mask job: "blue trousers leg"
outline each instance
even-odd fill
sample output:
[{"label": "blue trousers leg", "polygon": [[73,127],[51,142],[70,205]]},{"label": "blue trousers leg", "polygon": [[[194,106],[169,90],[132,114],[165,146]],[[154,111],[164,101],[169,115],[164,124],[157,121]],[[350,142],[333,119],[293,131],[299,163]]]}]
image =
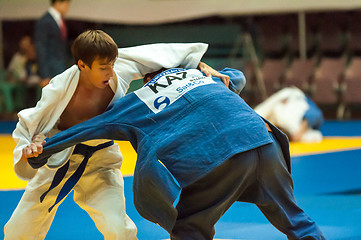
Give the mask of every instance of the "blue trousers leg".
[{"label": "blue trousers leg", "polygon": [[176,207],[178,212],[178,217],[171,233],[171,240],[211,240],[215,234],[214,225],[224,213],[247,189],[255,180],[257,151],[250,151],[237,155],[231,158],[201,179],[190,185],[182,189],[179,201]]},{"label": "blue trousers leg", "polygon": [[278,143],[275,141],[272,143],[253,150],[238,154],[228,160],[223,164],[201,179],[183,189],[177,207],[178,213],[178,217],[171,234],[171,240],[212,240],[215,233],[214,230],[214,225],[227,210],[235,201],[241,201],[255,203],[271,223],[282,232],[290,239],[315,239],[320,240],[324,238],[321,232],[317,226],[296,204],[293,193],[293,183]]},{"label": "blue trousers leg", "polygon": [[254,202],[270,222],[273,225],[282,232],[287,235],[288,239],[325,239],[322,233],[316,224],[302,209],[297,206],[293,191],[293,183],[279,146],[275,140],[274,144],[267,145],[259,149],[259,162],[257,170],[258,196]]}]

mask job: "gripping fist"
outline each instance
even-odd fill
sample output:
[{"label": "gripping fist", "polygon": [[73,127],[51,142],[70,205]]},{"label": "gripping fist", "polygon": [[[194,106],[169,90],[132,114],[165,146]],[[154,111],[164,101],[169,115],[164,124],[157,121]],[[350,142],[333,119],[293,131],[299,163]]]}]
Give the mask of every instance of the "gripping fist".
[{"label": "gripping fist", "polygon": [[202,72],[208,77],[217,77],[221,79],[222,81],[226,86],[226,87],[230,87],[229,86],[230,77],[226,75],[220,73],[214,69],[203,62],[200,62],[197,68],[198,69]]},{"label": "gripping fist", "polygon": [[45,144],[45,135],[41,133],[40,133],[32,137],[32,142],[24,148],[23,147],[22,154],[22,159],[26,162],[28,158],[33,157],[37,157],[42,153],[43,149],[43,144]]}]

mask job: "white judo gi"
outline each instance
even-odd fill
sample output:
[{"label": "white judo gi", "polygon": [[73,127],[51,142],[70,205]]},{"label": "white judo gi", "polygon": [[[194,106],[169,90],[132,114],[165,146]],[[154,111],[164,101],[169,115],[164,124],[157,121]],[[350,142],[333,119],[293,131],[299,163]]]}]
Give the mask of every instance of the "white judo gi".
[{"label": "white judo gi", "polygon": [[[277,92],[260,104],[256,106],[254,110],[260,115],[265,118],[273,124],[289,132],[291,136],[295,134],[300,130],[303,119],[304,120],[306,112],[311,108],[315,108],[315,105],[310,105],[305,94],[299,89],[295,87],[287,87]],[[320,142],[323,137],[321,132],[317,129],[312,129],[310,126],[307,131],[302,134],[300,141],[305,142]],[[322,118],[322,115],[318,116]]]},{"label": "white judo gi", "polygon": [[[70,163],[68,171],[60,184],[49,192],[41,203],[39,199],[42,194],[48,190],[57,169],[51,169],[44,166],[37,170],[33,169],[29,164],[21,160],[22,149],[30,143],[33,136],[41,131],[49,138],[57,132],[56,128],[58,120],[72,97],[78,84],[80,72],[76,64],[61,74],[53,78],[43,90],[41,99],[34,108],[26,109],[18,113],[19,121],[13,133],[13,137],[17,144],[14,150],[14,166],[15,172],[19,178],[29,181],[24,193],[17,207],[5,227],[5,240],[26,239],[44,239],[49,229],[59,204],[49,212],[49,207],[53,205],[62,185],[77,168],[84,157],[78,154],[72,155],[74,147],[65,150],[53,156],[49,162],[64,158],[69,158]],[[74,201],[90,215],[99,230],[104,236],[104,240],[117,239],[136,239],[136,228],[134,224],[125,212],[124,184],[120,169],[122,161],[122,156],[119,147],[115,144],[96,152],[90,157],[84,172],[74,188]],[[138,79],[147,73],[155,71],[163,67],[168,68],[180,66],[187,68],[196,68],[209,45],[201,43],[191,43],[187,44],[155,44],[119,49],[114,68],[115,74],[109,83],[115,94],[112,102],[124,96],[132,79]],[[93,140],[82,143],[91,146],[99,145],[109,140]]]}]

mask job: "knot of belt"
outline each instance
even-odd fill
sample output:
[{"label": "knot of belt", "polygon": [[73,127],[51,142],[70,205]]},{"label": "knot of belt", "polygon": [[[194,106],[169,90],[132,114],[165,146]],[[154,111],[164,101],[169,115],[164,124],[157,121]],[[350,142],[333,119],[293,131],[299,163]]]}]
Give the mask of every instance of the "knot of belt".
[{"label": "knot of belt", "polygon": [[[95,146],[90,146],[82,144],[77,144],[72,154],[80,154],[84,156],[84,158],[76,170],[69,178],[65,183],[59,193],[55,202],[48,210],[50,212],[53,208],[55,206],[63,199],[64,199],[73,188],[79,180],[83,173],[89,159],[95,152],[99,150],[110,146],[114,144],[114,141],[111,141]],[[40,202],[44,202],[43,201],[48,192],[60,184],[60,183],[64,178],[69,168],[70,161],[66,161],[68,162],[56,171],[52,182],[48,190],[42,194],[40,198]]]}]

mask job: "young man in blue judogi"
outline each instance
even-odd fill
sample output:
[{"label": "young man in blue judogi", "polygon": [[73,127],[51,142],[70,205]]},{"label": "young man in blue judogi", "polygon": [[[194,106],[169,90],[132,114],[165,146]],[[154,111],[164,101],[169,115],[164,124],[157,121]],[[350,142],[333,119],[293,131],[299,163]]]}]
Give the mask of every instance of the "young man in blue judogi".
[{"label": "young man in blue judogi", "polygon": [[[255,204],[275,227],[292,239],[325,239],[315,222],[297,206],[293,192],[293,184],[290,172],[290,160],[288,140],[284,134],[257,114],[236,94],[232,92],[217,78],[207,77],[195,69],[181,69],[177,68],[164,71],[157,75],[141,89],[127,95],[116,102],[103,114],[60,133],[49,139],[44,146],[44,152],[37,158],[28,160],[35,168],[47,163],[46,158],[61,150],[90,139],[102,138],[124,140],[129,140],[137,153],[137,161],[134,177],[134,199],[136,208],[143,217],[160,225],[169,232],[172,240],[186,239],[209,240],[215,235],[214,225],[232,204],[237,201],[250,202]],[[221,73],[230,76],[230,89],[242,89],[246,81],[240,71],[225,68]],[[180,193],[176,208],[172,206]],[[62,164],[47,162],[51,166]]]}]

